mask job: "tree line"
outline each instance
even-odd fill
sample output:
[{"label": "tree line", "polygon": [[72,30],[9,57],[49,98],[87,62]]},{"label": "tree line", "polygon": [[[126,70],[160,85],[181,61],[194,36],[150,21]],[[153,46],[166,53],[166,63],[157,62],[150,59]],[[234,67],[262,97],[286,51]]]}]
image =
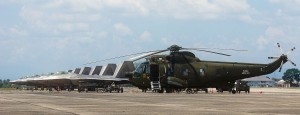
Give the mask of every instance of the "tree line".
[{"label": "tree line", "polygon": [[286,83],[289,83],[292,87],[297,86],[299,87],[300,77],[300,70],[295,68],[290,69],[286,70],[282,78]]},{"label": "tree line", "polygon": [[4,80],[0,79],[0,88],[12,88],[12,84],[10,83],[10,79],[8,79]]}]

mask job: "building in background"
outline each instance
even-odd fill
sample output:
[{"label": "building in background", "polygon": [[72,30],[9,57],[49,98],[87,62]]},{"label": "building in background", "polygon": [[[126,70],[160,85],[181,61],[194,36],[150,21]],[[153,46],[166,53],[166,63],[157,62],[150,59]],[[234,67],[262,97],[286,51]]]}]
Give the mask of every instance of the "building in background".
[{"label": "building in background", "polygon": [[290,84],[285,82],[284,80],[279,80],[277,83],[277,87],[282,87],[289,88],[290,86]]},{"label": "building in background", "polygon": [[265,76],[260,76],[256,77],[253,77],[244,79],[241,81],[246,81],[248,86],[253,87],[275,87],[275,81]]}]

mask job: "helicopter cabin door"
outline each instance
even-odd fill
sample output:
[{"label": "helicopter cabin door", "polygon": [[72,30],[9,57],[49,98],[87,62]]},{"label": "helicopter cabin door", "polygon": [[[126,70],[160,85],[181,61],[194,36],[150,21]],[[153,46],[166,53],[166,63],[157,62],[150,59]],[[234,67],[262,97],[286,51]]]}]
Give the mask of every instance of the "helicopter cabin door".
[{"label": "helicopter cabin door", "polygon": [[159,65],[157,64],[150,64],[150,73],[151,87],[152,90],[161,90],[161,87],[159,77]]},{"label": "helicopter cabin door", "polygon": [[157,64],[150,64],[150,80],[153,81],[159,81],[159,65]]}]

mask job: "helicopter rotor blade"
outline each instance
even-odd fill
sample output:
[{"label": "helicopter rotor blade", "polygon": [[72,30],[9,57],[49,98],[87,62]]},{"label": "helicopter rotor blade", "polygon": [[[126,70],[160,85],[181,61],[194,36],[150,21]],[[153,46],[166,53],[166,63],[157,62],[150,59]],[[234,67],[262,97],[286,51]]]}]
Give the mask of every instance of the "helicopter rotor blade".
[{"label": "helicopter rotor blade", "polygon": [[283,62],[282,60],[279,70],[280,73],[283,65]]},{"label": "helicopter rotor blade", "polygon": [[279,57],[268,57],[268,59],[277,59],[281,57]]},{"label": "helicopter rotor blade", "polygon": [[154,52],[155,51],[149,52],[147,54],[143,53],[145,54],[137,57],[131,58],[128,60],[132,61],[136,61],[143,58],[153,55],[164,52],[169,51],[168,49],[164,50],[158,50]]},{"label": "helicopter rotor blade", "polygon": [[296,66],[296,64],[292,61],[289,59],[288,60],[292,65]]},{"label": "helicopter rotor blade", "polygon": [[282,55],[283,53],[283,51],[279,43],[277,43],[277,45],[281,52]]},{"label": "helicopter rotor blade", "polygon": [[227,54],[211,51],[198,49],[196,49],[190,48],[192,49],[187,48],[183,48],[183,49],[188,50],[193,50],[206,52],[211,53],[222,55],[227,56],[232,56]]},{"label": "helicopter rotor blade", "polygon": [[207,49],[210,50],[226,50],[239,51],[249,51],[247,50],[241,49],[237,49],[223,48],[208,48],[204,47],[202,48],[187,48],[185,49],[189,49],[193,50],[191,49],[198,50],[196,49],[203,50]]},{"label": "helicopter rotor blade", "polygon": [[136,55],[149,53],[153,52],[155,52],[153,53],[158,52],[163,50],[153,50],[155,51],[150,51],[137,53],[131,54],[120,56],[115,57],[101,60],[91,62],[83,64],[84,65],[92,64],[95,63],[99,62],[106,61],[110,60],[115,59],[126,57]]},{"label": "helicopter rotor blade", "polygon": [[287,52],[287,55],[292,52],[297,48],[293,47],[290,51]]}]

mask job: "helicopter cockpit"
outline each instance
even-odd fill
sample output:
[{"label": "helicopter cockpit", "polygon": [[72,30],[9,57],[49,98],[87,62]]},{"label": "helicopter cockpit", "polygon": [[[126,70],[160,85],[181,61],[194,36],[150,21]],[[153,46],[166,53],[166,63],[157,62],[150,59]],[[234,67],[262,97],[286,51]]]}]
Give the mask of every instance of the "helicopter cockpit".
[{"label": "helicopter cockpit", "polygon": [[140,73],[150,73],[150,69],[149,62],[147,61],[142,63],[135,69],[135,72]]}]

